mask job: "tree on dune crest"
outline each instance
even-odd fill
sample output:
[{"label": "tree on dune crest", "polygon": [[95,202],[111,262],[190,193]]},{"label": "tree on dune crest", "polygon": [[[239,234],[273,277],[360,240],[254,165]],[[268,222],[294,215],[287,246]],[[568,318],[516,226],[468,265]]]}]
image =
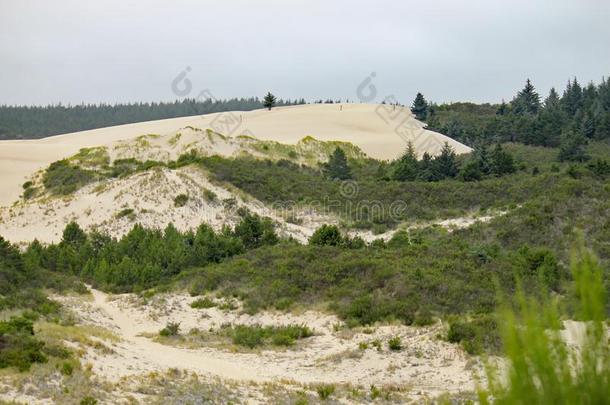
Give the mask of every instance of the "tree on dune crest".
[{"label": "tree on dune crest", "polygon": [[276,102],[276,98],[272,93],[268,92],[265,96],[263,102],[264,107],[269,109],[270,110],[275,106]]},{"label": "tree on dune crest", "polygon": [[415,115],[416,119],[421,120],[426,120],[428,113],[428,104],[423,95],[418,92],[411,108],[411,112]]}]

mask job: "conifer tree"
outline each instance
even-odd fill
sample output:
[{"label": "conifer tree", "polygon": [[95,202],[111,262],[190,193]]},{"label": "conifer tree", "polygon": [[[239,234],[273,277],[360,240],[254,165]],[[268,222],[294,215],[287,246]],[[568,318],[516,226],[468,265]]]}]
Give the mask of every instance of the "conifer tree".
[{"label": "conifer tree", "polygon": [[586,151],[587,139],[581,134],[572,130],[563,132],[560,146],[559,159],[561,161],[565,161],[582,162],[586,161],[590,158]]},{"label": "conifer tree", "polygon": [[419,166],[418,179],[425,181],[434,181],[434,164],[433,160],[431,156],[427,151],[423,153],[421,161],[419,162]]},{"label": "conifer tree", "polygon": [[576,78],[571,82],[569,81],[565,91],[562,97],[561,101],[565,112],[571,117],[575,116],[578,111],[580,110],[583,105],[582,93],[582,89]]},{"label": "conifer tree", "polygon": [[512,102],[513,108],[513,112],[518,115],[533,115],[537,114],[540,106],[540,97],[529,79],[527,79],[525,87],[519,92]]},{"label": "conifer tree", "polygon": [[263,102],[263,106],[269,110],[271,110],[276,104],[276,98],[272,93],[268,92],[265,96]]},{"label": "conifer tree", "polygon": [[411,108],[411,112],[415,115],[416,119],[421,120],[426,120],[428,113],[428,104],[423,95],[418,92]]},{"label": "conifer tree", "polygon": [[348,165],[347,158],[344,151],[340,148],[338,146],[330,156],[329,161],[323,166],[323,170],[328,177],[332,179],[345,180],[351,178],[351,171]]},{"label": "conifer tree", "polygon": [[507,174],[514,173],[516,169],[513,156],[509,153],[505,151],[499,142],[494,149],[491,156],[491,163],[492,173],[497,176],[501,176]]},{"label": "conifer tree", "polygon": [[439,155],[435,157],[434,162],[434,176],[436,180],[440,180],[446,178],[452,178],[456,177],[458,173],[458,169],[456,161],[456,155],[452,147],[446,142],[443,146]]},{"label": "conifer tree", "polygon": [[416,153],[412,142],[408,142],[407,148],[404,154],[395,162],[392,174],[392,179],[400,181],[412,181],[416,179],[418,175],[418,162]]}]

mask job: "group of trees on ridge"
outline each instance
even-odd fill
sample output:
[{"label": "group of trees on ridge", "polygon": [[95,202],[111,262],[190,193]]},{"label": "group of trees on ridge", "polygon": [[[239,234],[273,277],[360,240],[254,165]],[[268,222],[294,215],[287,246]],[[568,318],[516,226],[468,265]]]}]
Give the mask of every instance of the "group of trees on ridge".
[{"label": "group of trees on ridge", "polygon": [[[139,122],[227,111],[248,111],[263,108],[263,102],[257,97],[249,98],[235,98],[223,100],[216,100],[210,99],[200,100],[189,98],[172,102],[156,102],[117,104],[86,104],[74,105],[20,106],[0,105],[0,139],[34,139],[54,135],[91,129]],[[281,106],[305,104],[305,100],[280,100],[273,99],[273,106]]]},{"label": "group of trees on ridge", "polygon": [[560,159],[571,161],[584,161],[588,158],[585,152],[585,145],[590,140],[610,139],[610,79],[604,79],[597,85],[590,83],[583,87],[575,78],[569,81],[561,96],[553,87],[544,101],[528,78],[522,90],[517,93],[509,103],[503,102],[499,105],[463,103],[447,104],[439,105],[427,102],[422,94],[418,93],[410,109],[418,119],[426,121],[430,128],[476,148],[480,143],[503,142],[518,142],[526,144],[551,147],[560,147]]}]

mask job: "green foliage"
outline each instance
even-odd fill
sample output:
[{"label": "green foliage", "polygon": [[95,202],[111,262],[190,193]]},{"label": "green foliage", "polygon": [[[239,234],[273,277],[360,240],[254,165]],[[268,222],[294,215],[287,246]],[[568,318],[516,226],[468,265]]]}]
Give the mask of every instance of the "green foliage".
[{"label": "green foliage", "polygon": [[[84,233],[76,223],[67,224],[62,241],[59,245],[52,244],[44,247],[39,244],[32,244],[25,255],[35,268],[45,268],[51,271],[78,276],[96,285],[108,287],[116,291],[130,291],[149,288],[191,266],[200,266],[221,261],[249,249],[275,244],[278,240],[271,221],[254,214],[245,213],[241,221],[236,225],[234,230],[227,228],[218,233],[204,223],[194,232],[180,233],[171,223],[164,231],[144,229],[141,225],[136,225],[118,241],[98,232]],[[126,208],[119,216],[129,216],[134,213]],[[11,250],[12,257],[19,263],[21,258]],[[19,273],[11,270],[10,277],[17,277]]]},{"label": "green foliage", "polygon": [[82,398],[80,402],[80,405],[97,405],[98,403],[97,399],[94,398],[90,396],[85,396],[87,397]]},{"label": "green foliage", "polygon": [[[498,143],[494,149],[491,154],[490,161],[490,169],[491,173],[497,176],[501,176],[514,173],[516,169],[513,156],[508,152],[503,149],[502,145]],[[480,166],[484,165],[481,161]]]},{"label": "green foliage", "polygon": [[391,351],[401,351],[403,348],[402,341],[400,337],[398,336],[394,336],[388,340],[388,346]]},{"label": "green foliage", "polygon": [[286,346],[293,346],[297,340],[306,338],[313,335],[313,331],[306,326],[302,325],[268,326],[252,325],[237,325],[232,327],[230,333],[234,344],[247,347],[251,349],[263,345]]},{"label": "green foliage", "polygon": [[446,142],[442,148],[441,152],[433,161],[433,179],[438,180],[448,178],[453,178],[457,176],[458,172],[458,168],[456,160],[456,155],[451,146]]},{"label": "green foliage", "polygon": [[571,131],[567,131],[562,135],[559,154],[558,159],[562,161],[583,162],[587,161],[590,157],[587,153],[585,148],[587,141],[583,135]]},{"label": "green foliage", "polygon": [[324,224],[315,231],[309,239],[309,244],[313,245],[324,246],[338,246],[343,245],[344,239],[336,225],[330,225]]},{"label": "green foliage", "polygon": [[242,219],[235,227],[234,233],[236,237],[240,239],[246,249],[253,249],[261,246],[277,244],[278,240],[274,230],[274,226],[270,218],[262,218],[258,215],[247,212],[242,218]]},{"label": "green foliage", "polygon": [[116,218],[118,219],[127,217],[128,218],[131,220],[134,220],[135,218],[135,213],[133,208],[124,208],[116,214]]},{"label": "green foliage", "polygon": [[325,400],[329,398],[335,391],[335,386],[332,384],[321,384],[316,387],[316,392],[317,392],[320,399]]},{"label": "green foliage", "polygon": [[419,178],[419,165],[415,149],[412,143],[410,141],[405,152],[393,165],[392,175],[392,179],[400,181],[413,181]]},{"label": "green foliage", "polygon": [[87,184],[91,182],[95,179],[95,174],[93,171],[82,169],[66,160],[61,160],[53,163],[48,167],[43,176],[43,183],[47,191],[53,194],[60,195],[65,195],[70,194]]},{"label": "green foliage", "polygon": [[428,104],[423,95],[418,92],[415,98],[411,108],[411,112],[415,115],[416,119],[421,120],[426,120],[428,113]]},{"label": "green foliage", "polygon": [[484,352],[498,353],[501,347],[500,337],[497,328],[496,320],[491,315],[479,315],[473,319],[465,320],[454,320],[450,322],[447,337],[448,341],[454,343],[461,344],[466,351],[471,354],[480,354]]},{"label": "green foliage", "polygon": [[430,106],[427,120],[430,128],[469,145],[494,142],[516,142],[557,148],[560,142],[560,135],[565,132],[573,132],[587,139],[610,139],[610,79],[603,79],[599,85],[589,85],[584,90],[575,79],[569,82],[561,97],[552,89],[542,105],[532,83],[528,80],[524,89],[517,94],[510,104],[491,105],[487,104],[457,103]]},{"label": "green foliage", "polygon": [[268,92],[264,97],[263,102],[263,106],[269,110],[270,110],[275,106],[276,102],[276,98],[272,93]]},{"label": "green foliage", "polygon": [[525,87],[519,92],[512,102],[513,110],[514,114],[519,115],[535,115],[538,111],[540,107],[540,97],[529,79],[527,79]]},{"label": "green foliage", "polygon": [[330,156],[328,162],[323,165],[323,170],[327,177],[331,179],[346,180],[351,178],[351,170],[348,165],[347,158],[343,149],[337,147],[334,151]]},{"label": "green foliage", "polygon": [[189,199],[189,196],[186,194],[178,194],[174,199],[174,203],[175,207],[181,207],[185,206]]},{"label": "green foliage", "polygon": [[603,270],[591,253],[580,247],[575,251],[572,261],[572,270],[574,282],[575,317],[584,323],[579,325],[584,331],[576,349],[569,347],[559,331],[562,325],[557,299],[545,295],[541,298],[528,297],[520,288],[516,295],[516,309],[506,303],[500,312],[502,339],[506,356],[510,359],[506,380],[503,373],[493,367],[487,368],[488,390],[480,392],[480,401],[484,404],[492,403],[501,404],[605,404],[610,396],[610,352],[606,327],[607,311],[607,289],[603,283]]},{"label": "green foliage", "polygon": [[14,367],[21,371],[29,370],[30,366],[34,363],[45,363],[47,359],[43,352],[44,343],[35,338],[32,321],[22,317],[14,317],[7,321],[0,321],[0,369],[10,367]]},{"label": "green foliage", "polygon": [[204,309],[211,308],[217,306],[217,304],[209,298],[205,297],[206,298],[201,298],[194,301],[190,304],[191,307],[197,309]]},{"label": "green foliage", "polygon": [[159,331],[159,335],[165,337],[175,336],[179,335],[180,326],[180,322],[168,322],[164,328]]},{"label": "green foliage", "polygon": [[[248,111],[262,108],[263,104],[259,98],[236,98],[223,100],[209,99],[204,100],[187,98],[176,101],[164,102],[116,104],[93,104],[69,106],[61,105],[35,106],[12,106],[4,105],[0,106],[0,120],[2,127],[0,134],[0,139],[17,139],[40,138],[60,134],[125,124],[171,118],[206,114],[227,111]],[[305,104],[305,100],[280,100],[274,103],[279,106]]]}]

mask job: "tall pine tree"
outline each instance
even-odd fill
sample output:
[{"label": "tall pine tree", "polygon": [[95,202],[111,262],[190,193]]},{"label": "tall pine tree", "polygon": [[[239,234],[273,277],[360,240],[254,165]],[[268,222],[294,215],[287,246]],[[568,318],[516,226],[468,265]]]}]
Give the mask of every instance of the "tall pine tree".
[{"label": "tall pine tree", "polygon": [[332,179],[345,180],[351,178],[351,171],[348,165],[347,158],[344,151],[340,148],[338,146],[330,156],[329,160],[323,167],[323,171],[328,177]]},{"label": "tall pine tree", "polygon": [[416,153],[412,142],[408,142],[407,148],[405,152],[393,165],[392,178],[399,181],[411,181],[415,180],[418,176],[418,162]]},{"label": "tall pine tree", "polygon": [[275,106],[276,102],[276,98],[272,93],[268,92],[265,96],[263,102],[263,106],[269,110],[270,110]]},{"label": "tall pine tree", "polygon": [[529,79],[527,79],[525,87],[519,92],[512,102],[513,112],[518,115],[533,115],[537,114],[540,107],[540,97]]},{"label": "tall pine tree", "polygon": [[428,113],[428,104],[423,95],[418,92],[411,108],[411,112],[415,115],[416,119],[421,120],[426,120]]}]

